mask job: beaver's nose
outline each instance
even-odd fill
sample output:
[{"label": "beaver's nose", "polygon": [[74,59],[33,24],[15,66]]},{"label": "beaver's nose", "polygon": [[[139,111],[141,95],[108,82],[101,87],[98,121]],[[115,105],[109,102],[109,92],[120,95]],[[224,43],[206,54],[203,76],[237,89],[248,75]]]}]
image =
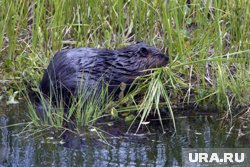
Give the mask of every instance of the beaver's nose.
[{"label": "beaver's nose", "polygon": [[163,60],[164,62],[168,63],[169,61],[169,59],[168,54],[159,54],[159,56],[158,54],[159,58]]},{"label": "beaver's nose", "polygon": [[166,53],[166,55],[164,55],[165,60],[168,64],[169,62],[169,57]]}]

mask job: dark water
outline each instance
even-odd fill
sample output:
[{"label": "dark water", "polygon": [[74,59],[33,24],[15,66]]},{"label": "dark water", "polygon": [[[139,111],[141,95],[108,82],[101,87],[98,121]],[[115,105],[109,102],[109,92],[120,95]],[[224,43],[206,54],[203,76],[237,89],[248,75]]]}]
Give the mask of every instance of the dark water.
[{"label": "dark water", "polygon": [[[105,142],[98,137],[84,134],[82,137],[75,137],[71,136],[58,139],[52,138],[50,134],[44,135],[40,135],[38,131],[34,136],[26,132],[22,133],[25,126],[5,127],[7,125],[11,125],[20,122],[25,122],[25,114],[26,110],[24,105],[5,106],[1,104],[0,113],[0,126],[2,127],[0,131],[0,167],[5,166],[63,166],[116,166],[181,166],[182,162],[182,148],[225,147],[249,147],[249,143],[250,135],[244,134],[244,130],[249,132],[249,128],[241,122],[238,124],[231,124],[227,121],[219,120],[216,114],[207,115],[185,116],[177,116],[176,120],[177,126],[177,133],[175,134],[170,121],[165,121],[166,134],[162,134],[162,130],[160,126],[148,127],[144,127],[146,133],[135,135],[129,133],[127,134],[119,132],[117,136],[109,135],[105,136]],[[117,130],[119,126],[115,128],[104,129],[111,132]],[[95,132],[87,132],[91,134]]]}]

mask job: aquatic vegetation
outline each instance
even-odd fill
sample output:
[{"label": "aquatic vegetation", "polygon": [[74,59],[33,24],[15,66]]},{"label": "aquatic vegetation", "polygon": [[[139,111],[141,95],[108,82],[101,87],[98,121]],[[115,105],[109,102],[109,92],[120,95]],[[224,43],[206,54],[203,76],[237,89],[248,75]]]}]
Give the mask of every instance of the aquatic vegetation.
[{"label": "aquatic vegetation", "polygon": [[[63,48],[85,46],[107,48],[114,48],[143,40],[151,45],[168,51],[170,62],[168,66],[157,70],[146,78],[138,78],[141,82],[134,91],[101,110],[100,115],[105,110],[106,114],[123,113],[133,114],[143,124],[150,113],[155,113],[161,121],[161,108],[168,108],[170,117],[174,119],[174,114],[179,111],[175,108],[197,107],[207,111],[215,110],[223,114],[228,118],[232,118],[234,111],[248,111],[250,103],[250,28],[250,1],[246,0],[232,1],[202,1],[194,0],[189,3],[184,0],[177,1],[147,0],[133,0],[127,1],[117,0],[76,1],[64,0],[46,1],[42,0],[28,1],[24,0],[16,1],[2,0],[0,5],[4,10],[0,11],[0,88],[1,94],[18,98],[13,93],[17,91],[20,93],[34,89],[41,79],[44,70],[47,66],[52,55]],[[56,125],[61,126],[63,122],[63,111],[57,112],[58,119],[49,122],[56,122]],[[91,101],[87,110],[94,112],[92,119],[100,117]],[[76,108],[81,108],[77,102],[73,111],[80,111]],[[51,111],[49,104],[43,103]],[[34,114],[31,120],[36,120]],[[86,124],[89,120],[79,124]],[[85,116],[78,114],[79,118]]]}]

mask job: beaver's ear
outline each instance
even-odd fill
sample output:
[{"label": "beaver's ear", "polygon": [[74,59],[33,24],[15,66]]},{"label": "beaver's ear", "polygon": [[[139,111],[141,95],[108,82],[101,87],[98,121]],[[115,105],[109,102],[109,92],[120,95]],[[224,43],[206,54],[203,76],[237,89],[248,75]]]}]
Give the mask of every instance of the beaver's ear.
[{"label": "beaver's ear", "polygon": [[144,47],[140,47],[138,51],[141,56],[147,56],[148,55],[148,51],[147,48]]}]

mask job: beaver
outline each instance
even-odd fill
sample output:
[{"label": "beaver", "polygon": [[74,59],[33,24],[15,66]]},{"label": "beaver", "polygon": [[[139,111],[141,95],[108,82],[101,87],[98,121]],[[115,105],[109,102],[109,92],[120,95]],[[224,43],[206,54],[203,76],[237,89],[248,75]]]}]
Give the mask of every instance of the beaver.
[{"label": "beaver", "polygon": [[77,96],[79,89],[86,90],[83,94],[84,96],[88,93],[89,96],[95,89],[100,89],[102,84],[106,84],[108,88],[108,92],[116,92],[120,85],[124,83],[127,85],[131,85],[135,78],[147,74],[145,70],[165,66],[169,62],[168,54],[163,54],[160,50],[145,43],[141,42],[118,49],[114,50],[92,48],[86,47],[64,50],[55,54],[45,72],[40,84],[40,89],[44,96],[53,96],[53,100],[63,98],[64,102],[69,103],[70,95]]}]

